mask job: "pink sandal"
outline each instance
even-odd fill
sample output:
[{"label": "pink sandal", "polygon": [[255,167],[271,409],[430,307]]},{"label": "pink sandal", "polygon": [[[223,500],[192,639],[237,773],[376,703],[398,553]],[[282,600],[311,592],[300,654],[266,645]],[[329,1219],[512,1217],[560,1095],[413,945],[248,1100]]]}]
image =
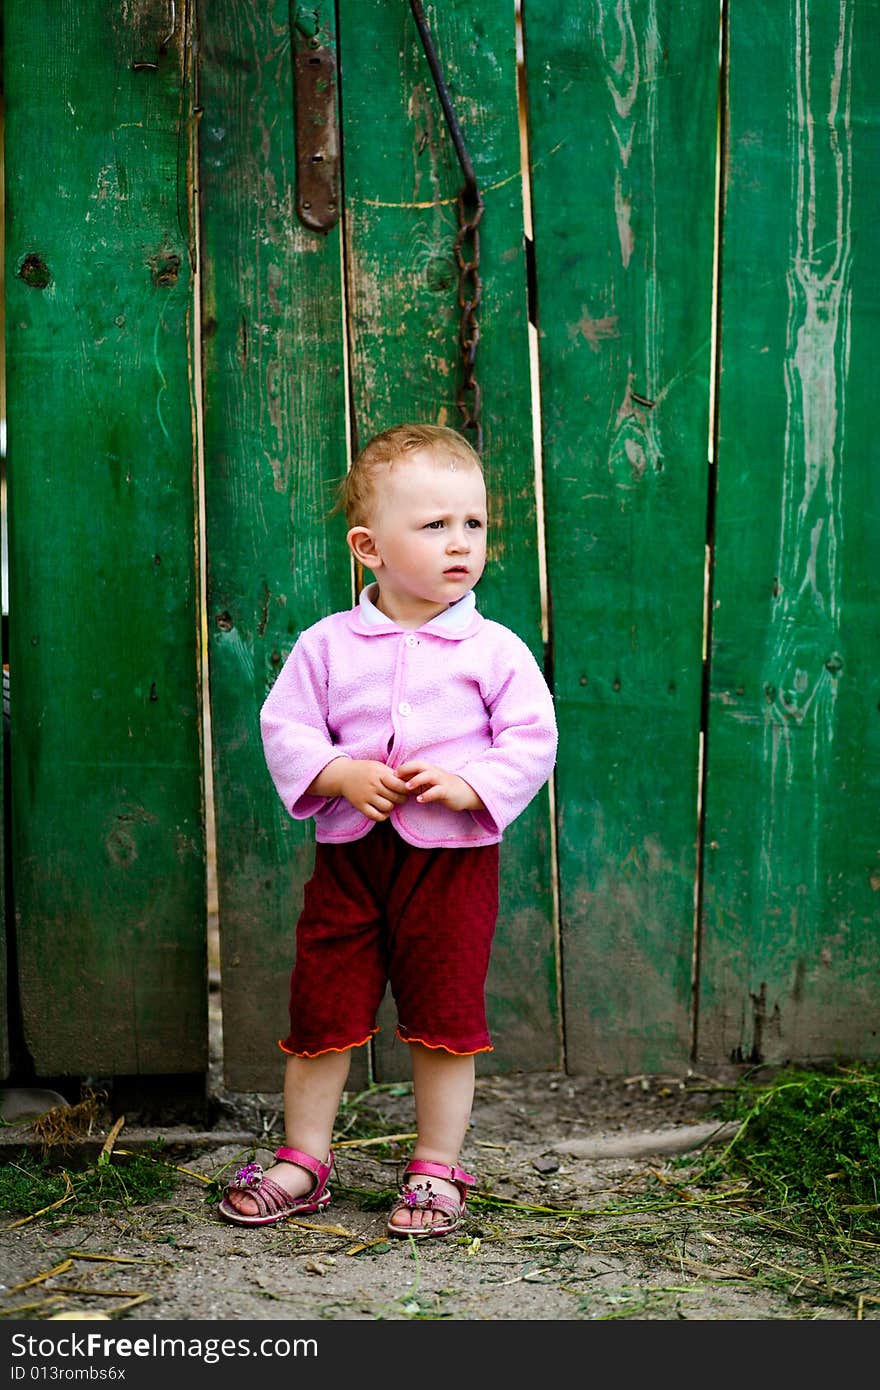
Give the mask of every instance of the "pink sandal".
[{"label": "pink sandal", "polygon": [[[448,1235],[456,1230],[465,1212],[467,1188],[475,1184],[476,1179],[458,1167],[413,1158],[406,1168],[400,1197],[396,1200],[389,1215],[387,1229],[390,1234],[417,1238]],[[444,1212],[447,1219],[418,1226],[393,1224],[393,1215],[404,1209],[418,1209]],[[406,1180],[411,1175],[437,1177],[455,1184],[460,1194],[460,1201],[456,1202],[454,1198],[433,1191],[431,1183],[407,1185]]]},{"label": "pink sandal", "polygon": [[228,1221],[244,1226],[260,1226],[272,1224],[290,1217],[324,1210],[332,1199],[327,1184],[335,1160],[331,1151],[325,1164],[300,1150],[282,1146],[276,1150],[274,1157],[277,1161],[291,1163],[304,1169],[313,1175],[315,1182],[307,1194],[293,1197],[273,1179],[265,1177],[263,1167],[258,1163],[247,1163],[235,1173],[226,1190],[244,1192],[253,1197],[258,1205],[258,1212],[251,1215],[243,1213],[230,1204],[225,1195],[219,1204],[219,1212]]}]

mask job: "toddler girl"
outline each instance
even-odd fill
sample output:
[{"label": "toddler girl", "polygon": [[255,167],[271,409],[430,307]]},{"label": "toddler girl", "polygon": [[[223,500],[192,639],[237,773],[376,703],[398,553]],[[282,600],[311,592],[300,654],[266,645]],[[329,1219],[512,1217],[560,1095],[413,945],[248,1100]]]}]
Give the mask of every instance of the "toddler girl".
[{"label": "toddler girl", "polygon": [[474,1178],[457,1165],[473,1104],[476,1054],[492,1048],[485,1015],[485,984],[498,906],[498,847],[505,829],[547,782],[555,762],[557,735],[551,694],[527,645],[507,627],[479,615],[473,592],[486,563],[487,503],[481,461],[461,434],[445,427],[406,424],[382,432],[361,450],[340,491],[352,554],[374,577],[353,609],[323,618],[300,635],[260,712],[267,769],[290,816],[315,821],[315,860],[296,930],[296,954],[290,989],[290,1031],[280,1045],[287,1056],[284,1089],[286,1143],[267,1172],[250,1163],[236,1173],[219,1206],[224,1218],[242,1225],[264,1225],[327,1206],[333,1125],[347,1080],[352,1049],[368,1042],[388,982],[396,1005],[398,1036],[410,1046],[417,1140],[387,1226],[391,1235],[443,1236],[457,1229]]}]

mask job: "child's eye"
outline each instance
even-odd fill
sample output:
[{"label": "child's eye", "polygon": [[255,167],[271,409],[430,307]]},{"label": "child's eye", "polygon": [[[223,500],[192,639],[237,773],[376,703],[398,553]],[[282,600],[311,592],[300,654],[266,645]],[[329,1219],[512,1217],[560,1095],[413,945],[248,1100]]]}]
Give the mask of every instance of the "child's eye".
[{"label": "child's eye", "polygon": [[444,522],[441,520],[436,520],[426,524],[425,529],[440,529],[444,526]]},{"label": "child's eye", "polygon": [[473,529],[482,529],[482,523],[479,519],[473,518],[467,521],[466,525]]}]

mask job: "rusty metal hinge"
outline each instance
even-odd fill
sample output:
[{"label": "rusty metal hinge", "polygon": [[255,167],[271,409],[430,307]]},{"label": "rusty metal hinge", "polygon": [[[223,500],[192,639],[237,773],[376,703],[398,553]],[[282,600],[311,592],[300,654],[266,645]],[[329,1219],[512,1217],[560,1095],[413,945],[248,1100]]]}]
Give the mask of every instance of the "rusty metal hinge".
[{"label": "rusty metal hinge", "polygon": [[337,111],[337,68],[335,51],[322,45],[316,37],[304,45],[296,45],[293,59],[296,155],[296,209],[301,222],[310,229],[327,232],[339,219],[339,149]]}]

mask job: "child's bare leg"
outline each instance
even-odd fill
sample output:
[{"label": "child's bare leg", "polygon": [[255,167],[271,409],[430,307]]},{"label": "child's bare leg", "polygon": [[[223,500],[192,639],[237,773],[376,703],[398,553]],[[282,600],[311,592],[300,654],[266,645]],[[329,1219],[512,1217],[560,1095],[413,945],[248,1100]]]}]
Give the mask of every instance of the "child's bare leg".
[{"label": "child's bare leg", "polygon": [[[457,1164],[472,1109],[475,1083],[475,1067],[473,1055],[458,1055],[412,1043],[410,1045],[418,1138],[414,1148],[413,1157],[449,1165]],[[399,1210],[392,1219],[395,1226],[417,1226],[447,1219],[443,1212],[432,1212],[417,1208]],[[456,1185],[433,1177],[430,1181],[435,1192],[460,1200],[460,1192]]]},{"label": "child's bare leg", "polygon": [[[351,1049],[341,1052],[327,1052],[311,1058],[289,1056],[286,1065],[284,1089],[285,1143],[324,1162],[330,1150],[333,1128],[350,1067]],[[314,1186],[314,1175],[295,1165],[283,1161],[268,1169],[267,1174],[293,1197],[304,1195]],[[255,1215],[259,1209],[254,1197],[242,1191],[230,1190],[227,1195],[227,1201],[244,1215]]]}]

